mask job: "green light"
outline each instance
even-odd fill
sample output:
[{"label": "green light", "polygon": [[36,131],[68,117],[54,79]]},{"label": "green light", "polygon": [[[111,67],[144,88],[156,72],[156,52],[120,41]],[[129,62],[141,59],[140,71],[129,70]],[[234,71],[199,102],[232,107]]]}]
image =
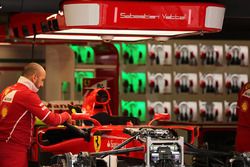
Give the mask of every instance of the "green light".
[{"label": "green light", "polygon": [[81,61],[86,64],[94,64],[94,51],[92,47],[86,46],[85,47],[81,47],[80,49],[80,53]]},{"label": "green light", "polygon": [[146,73],[141,72],[137,73],[127,73],[123,71],[122,72],[122,81],[123,89],[124,93],[130,93],[128,92],[135,93],[145,93],[146,87]]},{"label": "green light", "polygon": [[92,47],[88,46],[83,46],[73,45],[69,45],[69,47],[80,57],[77,57],[78,61],[78,63],[90,64],[94,64],[95,60],[95,56],[94,49]]},{"label": "green light", "polygon": [[82,83],[84,78],[94,78],[94,72],[90,71],[77,71],[74,73],[75,81],[75,87],[76,91],[81,92],[79,91],[83,91],[82,90],[83,83]]},{"label": "green light", "polygon": [[79,51],[79,46],[77,45],[69,45],[69,46],[73,51],[78,53]]},{"label": "green light", "polygon": [[126,111],[128,115],[127,116],[131,117],[135,117],[139,119],[140,121],[145,122],[146,120],[146,103],[143,101],[126,101],[122,100],[121,103],[122,112],[123,116],[125,111]]},{"label": "green light", "polygon": [[121,55],[121,47],[120,43],[114,43],[114,45],[117,50],[119,55]]},{"label": "green light", "polygon": [[70,83],[66,81],[64,81],[60,84],[63,84],[61,86],[61,90],[63,93],[67,93],[69,90]]},{"label": "green light", "polygon": [[[128,44],[122,43],[122,52],[121,57],[124,61],[124,64],[130,64],[145,65],[146,63],[147,52],[147,48],[146,44]],[[126,54],[128,55],[127,59],[123,56]]]}]

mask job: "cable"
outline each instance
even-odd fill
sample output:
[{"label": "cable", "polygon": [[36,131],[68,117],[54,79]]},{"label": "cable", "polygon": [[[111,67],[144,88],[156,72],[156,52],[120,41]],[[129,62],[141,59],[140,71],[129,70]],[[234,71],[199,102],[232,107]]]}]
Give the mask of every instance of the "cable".
[{"label": "cable", "polygon": [[[183,143],[191,150],[185,150],[185,154],[195,155],[195,156],[203,158],[207,158],[205,159],[200,161],[196,159],[194,159],[194,161],[193,165],[199,167],[206,167],[210,166],[210,163],[214,164],[215,162],[218,167],[224,167],[226,164],[217,158],[215,157],[230,157],[234,155],[232,152],[230,153],[214,151],[207,150],[203,150],[196,148],[195,147],[188,143]],[[206,164],[208,165],[204,165],[204,163]],[[219,164],[220,166],[218,166]]]},{"label": "cable", "polygon": [[32,53],[31,58],[33,61],[34,57],[34,50],[36,37],[36,33],[35,31],[32,43],[32,51],[31,55]]},{"label": "cable", "polygon": [[122,154],[131,152],[142,151],[144,150],[144,147],[133,147],[129,148],[121,149],[108,151],[98,152],[92,153],[89,155],[96,157],[98,157],[104,155],[111,155]]}]

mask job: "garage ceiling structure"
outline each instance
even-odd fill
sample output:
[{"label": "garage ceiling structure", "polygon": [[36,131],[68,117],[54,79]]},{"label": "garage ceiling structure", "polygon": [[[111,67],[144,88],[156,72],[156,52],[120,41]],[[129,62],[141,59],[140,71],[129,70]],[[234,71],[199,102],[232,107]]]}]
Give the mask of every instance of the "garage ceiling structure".
[{"label": "garage ceiling structure", "polygon": [[[250,40],[250,9],[249,11],[250,1],[248,0],[207,0],[201,1],[195,0],[191,1],[183,0],[182,1],[176,0],[170,0],[172,1],[164,0],[158,0],[156,1],[169,2],[213,2],[217,3],[224,4],[226,8],[226,12],[223,27],[221,32],[217,33],[208,34],[204,34],[202,37],[198,36],[194,36],[182,37],[189,39],[220,39],[241,40]],[[68,0],[9,0],[0,0],[0,23],[1,31],[0,35],[6,34],[8,28],[9,18],[12,14],[29,12],[36,13],[57,13],[60,8],[62,2]],[[148,1],[144,0],[142,1]]]},{"label": "garage ceiling structure", "polygon": [[[250,1],[248,0],[217,0],[212,2],[217,2],[225,5],[226,9],[225,17],[222,30],[220,33],[209,34],[205,34],[202,38],[203,39],[218,39],[239,40],[250,40]],[[200,37],[194,36],[193,37],[189,37],[187,38],[197,39]],[[203,0],[206,1],[208,0]]]}]

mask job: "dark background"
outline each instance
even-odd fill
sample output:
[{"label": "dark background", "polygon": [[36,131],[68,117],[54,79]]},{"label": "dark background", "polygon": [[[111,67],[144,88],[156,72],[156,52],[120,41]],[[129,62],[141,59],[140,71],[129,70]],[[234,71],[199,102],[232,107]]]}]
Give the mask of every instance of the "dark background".
[{"label": "dark background", "polygon": [[[226,11],[224,23],[222,31],[219,33],[210,34],[206,34],[201,39],[216,39],[221,40],[225,39],[234,40],[250,40],[250,0],[195,0],[191,1],[183,0],[172,0],[172,2],[212,2],[224,4],[226,8]],[[16,13],[23,12],[30,12],[51,13],[56,13],[60,9],[60,5],[63,0],[0,0],[0,26],[8,25],[9,16]],[[198,39],[202,37],[199,36],[195,36],[191,37],[184,37],[187,39]],[[166,3],[171,1],[169,0],[165,0]],[[164,0],[157,0],[160,1],[164,1]]]}]

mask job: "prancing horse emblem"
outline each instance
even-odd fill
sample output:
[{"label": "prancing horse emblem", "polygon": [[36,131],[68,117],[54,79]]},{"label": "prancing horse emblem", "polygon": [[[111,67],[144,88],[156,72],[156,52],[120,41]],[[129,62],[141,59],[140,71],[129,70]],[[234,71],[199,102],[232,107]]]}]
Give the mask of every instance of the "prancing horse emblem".
[{"label": "prancing horse emblem", "polygon": [[94,148],[96,152],[99,152],[101,147],[101,136],[97,135],[92,136],[94,137]]}]

